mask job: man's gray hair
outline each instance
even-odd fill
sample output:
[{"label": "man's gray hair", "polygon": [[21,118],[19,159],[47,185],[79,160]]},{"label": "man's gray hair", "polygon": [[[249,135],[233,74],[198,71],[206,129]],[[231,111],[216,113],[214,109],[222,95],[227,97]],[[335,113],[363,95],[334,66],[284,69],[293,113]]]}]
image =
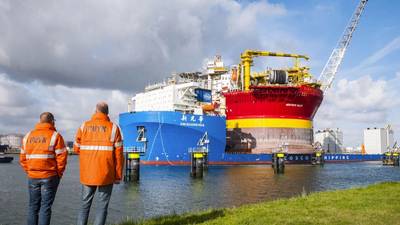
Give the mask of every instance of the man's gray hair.
[{"label": "man's gray hair", "polygon": [[99,112],[103,113],[107,115],[108,115],[109,112],[108,105],[106,102],[100,102],[98,103],[97,103],[96,107],[96,111]]},{"label": "man's gray hair", "polygon": [[40,118],[40,122],[43,123],[51,123],[55,121],[54,118],[53,114],[49,112],[43,112],[42,114],[41,112]]}]

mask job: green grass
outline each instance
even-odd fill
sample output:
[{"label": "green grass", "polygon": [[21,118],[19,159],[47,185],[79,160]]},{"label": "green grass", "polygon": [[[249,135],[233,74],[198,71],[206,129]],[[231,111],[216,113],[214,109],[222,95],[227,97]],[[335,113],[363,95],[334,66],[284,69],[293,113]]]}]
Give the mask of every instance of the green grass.
[{"label": "green grass", "polygon": [[367,187],[336,191],[314,193],[306,196],[247,205],[235,208],[218,209],[186,214],[165,216],[137,222],[128,221],[118,225],[177,225],[200,224],[209,225],[232,224],[253,225],[276,224],[291,224],[295,225],[308,224],[338,224],[383,225],[400,224],[400,183],[390,182],[372,185]]}]

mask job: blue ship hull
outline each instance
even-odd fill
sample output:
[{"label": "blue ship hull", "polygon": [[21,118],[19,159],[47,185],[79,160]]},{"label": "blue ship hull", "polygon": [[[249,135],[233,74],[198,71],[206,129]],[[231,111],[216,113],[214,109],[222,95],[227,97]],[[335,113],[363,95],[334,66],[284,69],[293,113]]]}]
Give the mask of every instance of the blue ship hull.
[{"label": "blue ship hull", "polygon": [[[225,150],[226,140],[226,121],[224,117],[216,116],[186,114],[179,112],[155,111],[153,112],[144,112],[126,113],[120,114],[119,121],[124,137],[124,148],[127,150],[135,148],[142,148],[146,145],[145,150],[141,157],[141,162],[149,164],[168,164],[173,165],[186,164],[190,162],[189,148],[195,148],[199,140],[207,133],[209,141],[209,160],[217,158]],[[138,127],[144,127],[145,131],[146,143],[137,141],[138,131]]]},{"label": "blue ship hull", "polygon": [[326,161],[327,162],[339,162],[358,161],[381,161],[383,155],[381,154],[325,154],[324,158]]},{"label": "blue ship hull", "polygon": [[[134,149],[142,149],[141,163],[145,164],[162,165],[185,165],[190,163],[190,158],[189,149],[196,147],[199,140],[207,133],[209,143],[208,164],[223,164],[227,165],[244,164],[270,164],[272,159],[272,154],[229,153],[225,151],[226,143],[226,122],[225,117],[218,116],[186,114],[179,112],[155,111],[153,112],[144,112],[122,113],[119,117],[119,123],[123,133],[124,139],[124,149],[127,151]],[[381,160],[381,155],[341,154],[326,154],[324,157],[327,162],[365,161],[372,160]],[[289,163],[310,163],[311,159],[311,155],[305,154],[296,154],[285,157]],[[146,141],[138,141],[139,134],[137,129],[144,128],[145,130],[144,136]]]}]

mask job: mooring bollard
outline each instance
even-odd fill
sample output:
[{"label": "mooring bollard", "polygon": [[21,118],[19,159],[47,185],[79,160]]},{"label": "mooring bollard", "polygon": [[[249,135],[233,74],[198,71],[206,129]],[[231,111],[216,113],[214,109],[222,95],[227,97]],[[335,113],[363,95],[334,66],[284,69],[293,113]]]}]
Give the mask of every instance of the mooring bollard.
[{"label": "mooring bollard", "polygon": [[314,165],[323,165],[325,162],[324,155],[324,151],[321,144],[322,143],[316,142],[312,145],[314,150],[314,154],[313,152],[311,159],[311,164]]},{"label": "mooring bollard", "polygon": [[311,165],[324,165],[325,162],[324,157],[324,152],[322,151],[318,151],[314,153],[312,157],[311,163],[313,164]]},{"label": "mooring bollard", "polygon": [[274,173],[278,174],[280,173],[284,173],[285,163],[285,153],[273,153],[272,158],[272,166],[274,170]]},{"label": "mooring bollard", "polygon": [[204,154],[203,152],[192,152],[191,155],[191,176],[195,178],[202,178],[203,176],[203,172],[205,159]]},{"label": "mooring bollard", "polygon": [[124,180],[125,181],[129,182],[130,181],[138,181],[140,177],[140,153],[134,152],[127,152],[126,155],[126,161],[125,165],[126,165]]},{"label": "mooring bollard", "polygon": [[191,177],[196,178],[202,178],[203,176],[203,171],[208,169],[208,156],[209,148],[208,148],[210,141],[208,138],[208,134],[206,131],[201,138],[199,140],[196,147],[190,148],[189,149],[190,158],[191,162],[191,169],[190,173]]},{"label": "mooring bollard", "polygon": [[394,160],[393,165],[395,166],[399,166],[399,153],[395,152],[393,154],[393,162]]},{"label": "mooring bollard", "polygon": [[208,169],[208,155],[205,151],[203,154],[203,169],[207,171]]},{"label": "mooring bollard", "polygon": [[384,154],[382,158],[382,165],[388,165],[388,164],[390,157],[391,154],[388,152],[384,153]]},{"label": "mooring bollard", "polygon": [[383,157],[382,160],[383,165],[388,166],[399,166],[399,158],[400,160],[399,153],[397,152],[386,152]]}]

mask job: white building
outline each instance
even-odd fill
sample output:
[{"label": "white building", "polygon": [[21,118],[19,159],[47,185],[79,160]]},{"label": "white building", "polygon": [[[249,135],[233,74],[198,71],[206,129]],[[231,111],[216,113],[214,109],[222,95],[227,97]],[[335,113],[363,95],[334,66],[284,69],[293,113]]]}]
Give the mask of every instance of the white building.
[{"label": "white building", "polygon": [[342,153],[343,151],[343,132],[339,129],[334,129],[336,130],[328,128],[323,130],[318,130],[315,134],[314,138],[315,140],[313,141],[321,143],[323,150],[328,153]]},{"label": "white building", "polygon": [[0,144],[3,145],[7,145],[11,147],[12,148],[21,148],[22,144],[23,135],[19,134],[5,134],[7,135],[2,135],[0,138]]},{"label": "white building", "polygon": [[360,154],[362,153],[362,147],[360,146],[354,147],[350,146],[346,146],[348,147],[344,147],[343,152],[343,153],[347,153]]},{"label": "white building", "polygon": [[364,140],[365,150],[367,154],[381,154],[387,151],[388,149],[393,147],[394,143],[394,133],[389,124],[386,128],[368,128],[364,130]]}]

